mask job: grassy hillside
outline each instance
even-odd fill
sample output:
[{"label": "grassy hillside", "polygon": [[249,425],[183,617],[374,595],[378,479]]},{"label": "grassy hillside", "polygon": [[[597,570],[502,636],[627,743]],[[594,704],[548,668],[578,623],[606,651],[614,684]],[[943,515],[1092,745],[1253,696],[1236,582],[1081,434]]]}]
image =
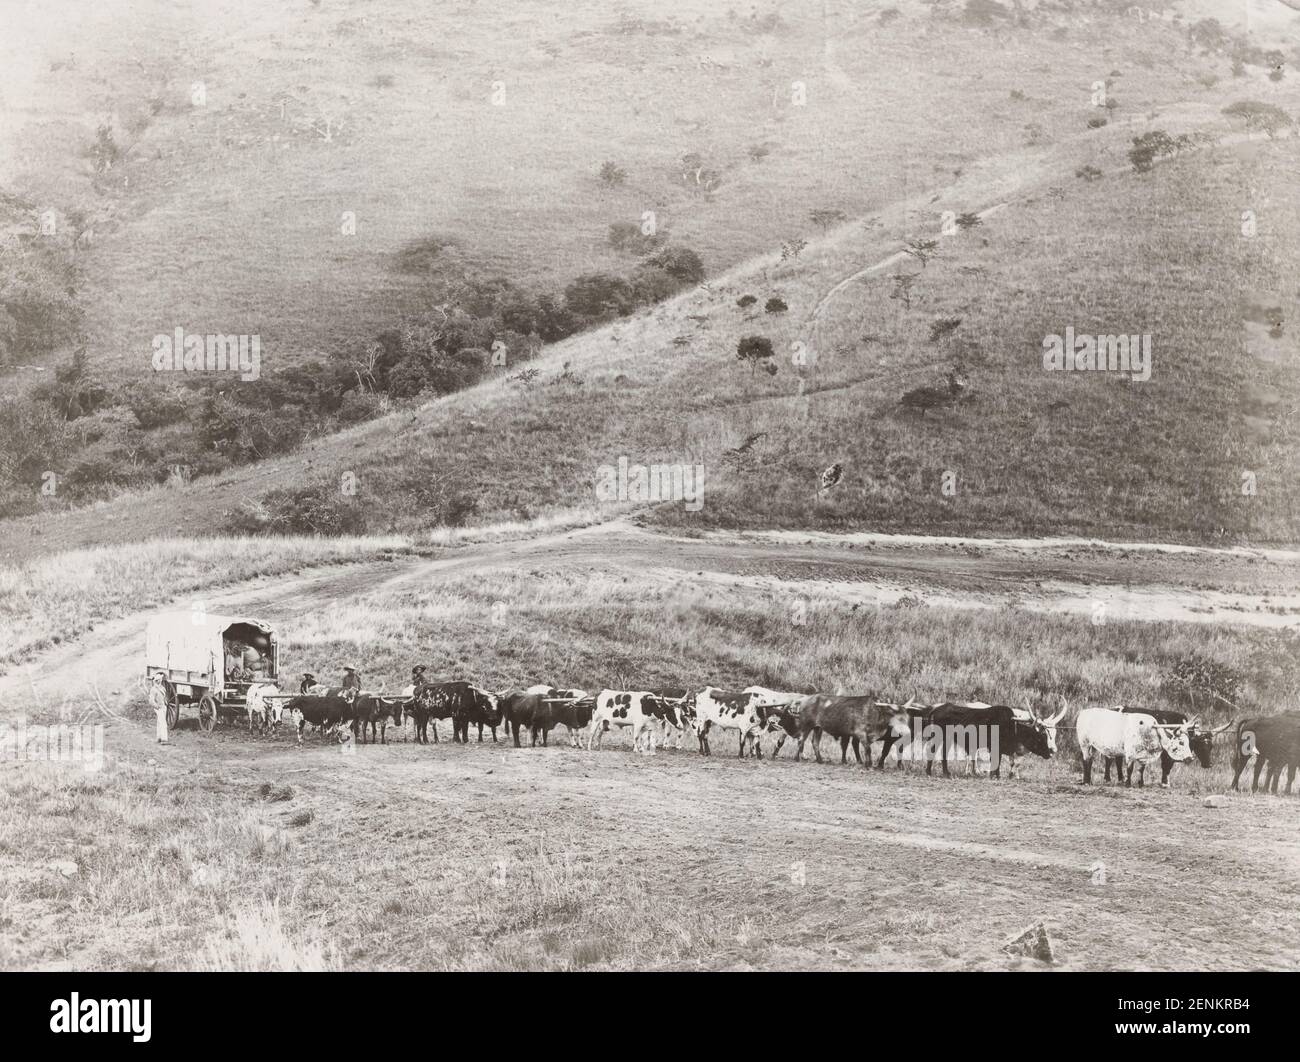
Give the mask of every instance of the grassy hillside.
[{"label": "grassy hillside", "polygon": [[[1095,27],[1052,14],[1011,33],[961,22],[959,5],[763,5],[743,13],[689,0],[664,13],[648,2],[567,5],[560,19],[549,4],[412,6],[392,0],[180,5],[151,0],[82,24],[59,5],[17,35],[10,50],[30,78],[3,128],[11,153],[0,184],[46,209],[87,214],[84,294],[96,359],[117,371],[144,372],[151,336],[174,327],[262,334],[268,367],[320,352],[344,354],[422,303],[420,279],[393,269],[395,253],[410,241],[433,235],[457,241],[473,267],[504,271],[519,283],[551,286],[589,270],[627,266],[606,240],[609,225],[655,211],[660,229],[699,250],[714,271],[814,230],[807,211],[824,206],[859,214],[951,174],[981,154],[1018,145],[1032,122],[1044,138],[1083,124],[1094,79],[1125,68],[1122,109],[1132,113],[1194,90],[1196,73],[1225,67],[1224,59],[1186,57],[1181,27],[1124,21],[1093,69],[1079,70],[1073,58]],[[95,173],[92,147],[100,124],[107,124],[122,154],[107,172]],[[682,157],[694,153],[718,178],[715,192],[683,177]],[[626,171],[623,184],[606,188],[596,176],[607,159]],[[344,211],[356,215],[356,236],[341,233]],[[806,103],[795,104],[793,82],[804,85]]]},{"label": "grassy hillside", "polygon": [[[11,525],[16,536],[38,528],[57,546],[257,524],[261,514],[302,501],[266,491],[304,489],[358,514],[353,529],[406,530],[448,520],[513,520],[592,504],[597,470],[619,459],[705,465],[708,498],[699,513],[666,506],[655,518],[688,526],[876,527],[914,530],[1084,532],[1116,537],[1290,539],[1294,537],[1293,342],[1262,325],[1274,305],[1293,321],[1296,214],[1285,177],[1297,154],[1291,138],[1203,148],[1135,174],[1126,154],[1134,136],[1150,132],[1232,134],[1222,106],[1247,97],[1295,108],[1294,82],[1249,66],[1234,77],[1227,55],[1189,46],[1186,26],[1094,12],[1086,22],[1041,4],[1027,26],[970,24],[954,5],[828,10],[837,32],[789,7],[748,16],[657,17],[579,7],[560,29],[536,7],[516,14],[519,54],[480,53],[495,31],[477,7],[456,13],[453,38],[434,12],[402,15],[371,3],[363,20],[323,21],[327,8],[299,11],[293,47],[313,56],[313,85],[349,85],[347,73],[394,66],[347,96],[343,131],[281,130],[278,104],[296,67],[282,55],[235,91],[231,63],[286,11],[249,12],[231,49],[213,52],[205,108],[160,109],[141,134],[203,147],[201,168],[172,156],[170,176],[106,194],[113,211],[135,202],[83,256],[89,292],[111,275],[111,311],[90,307],[106,364],[129,364],[120,336],[152,337],[163,305],[185,308],[185,325],[263,332],[266,364],[319,350],[339,353],[420,303],[421,277],[393,270],[395,252],[418,236],[450,235],[458,262],[546,287],[587,269],[628,267],[603,240],[609,225],[653,208],[676,240],[701,250],[712,276],[706,288],[543,351],[531,384],[505,378],[309,443],[298,453],[178,490],[152,490],[88,513]],[[1152,334],[1155,366],[1149,383],[1041,371],[1042,338],[1064,330]],[[904,389],[941,383],[948,369],[961,369],[974,395],[921,421],[896,405]],[[948,216],[990,209],[981,224],[942,239],[929,265],[894,256],[907,239],[938,236]],[[752,373],[735,359],[737,340],[752,333],[774,342],[776,374]],[[185,268],[134,274],[128,265],[156,242],[186,247]],[[681,157],[698,152],[721,182],[709,193],[682,179]],[[1090,129],[1094,80],[1109,79],[1109,125]],[[132,149],[122,167],[168,165],[169,154]],[[624,184],[606,188],[595,175],[606,158],[627,170]],[[334,210],[357,210],[358,236],[335,236]],[[810,210],[842,210],[845,221],[823,236]],[[898,272],[919,273],[908,306],[894,297]],[[1105,39],[1092,72],[1078,68],[1079,47]],[[810,89],[804,107],[773,91],[797,79]],[[843,480],[819,496],[818,474],[838,461]],[[470,89],[505,79],[503,107]],[[1257,211],[1258,236],[1240,236],[1241,211]],[[452,61],[417,40],[456,41]],[[961,318],[949,335],[930,341],[936,322]],[[744,459],[725,453],[760,432]],[[761,312],[775,295],[787,312]]]}]

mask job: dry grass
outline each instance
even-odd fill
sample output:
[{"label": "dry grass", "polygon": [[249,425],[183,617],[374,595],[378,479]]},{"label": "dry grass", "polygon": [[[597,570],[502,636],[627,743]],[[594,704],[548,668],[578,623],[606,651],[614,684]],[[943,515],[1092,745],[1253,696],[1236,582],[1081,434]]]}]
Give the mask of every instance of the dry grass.
[{"label": "dry grass", "polygon": [[303,537],[264,540],[233,538],[196,539],[157,539],[131,546],[108,547],[64,553],[52,558],[0,569],[0,665],[11,666],[46,648],[82,634],[96,623],[145,610],[219,587],[265,576],[285,576],[307,567],[377,559],[413,548],[411,540],[401,536],[338,538]]},{"label": "dry grass", "polygon": [[674,572],[591,571],[584,576],[570,571],[532,570],[440,579],[438,585],[361,598],[306,619],[287,634],[285,652],[306,670],[330,674],[344,657],[360,656],[368,680],[402,686],[415,662],[427,664],[431,675],[472,680],[494,690],[546,681],[589,689],[761,684],[772,688],[828,692],[872,692],[890,700],[978,699],[1019,705],[1027,698],[1044,706],[1131,703],[1157,705],[1168,697],[1162,681],[1179,660],[1199,653],[1245,675],[1242,703],[1268,713],[1300,702],[1300,675],[1293,632],[1173,623],[1107,622],[1007,608],[976,611],[935,607],[858,607],[833,598],[821,600],[765,588],[716,585]]}]

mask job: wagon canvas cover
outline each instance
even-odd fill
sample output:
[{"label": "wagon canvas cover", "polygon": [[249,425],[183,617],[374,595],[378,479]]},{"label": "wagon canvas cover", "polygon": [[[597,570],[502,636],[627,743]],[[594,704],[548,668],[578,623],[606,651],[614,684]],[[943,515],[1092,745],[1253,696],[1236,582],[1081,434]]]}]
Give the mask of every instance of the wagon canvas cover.
[{"label": "wagon canvas cover", "polygon": [[244,617],[218,615],[197,611],[180,611],[157,615],[149,621],[146,637],[146,666],[206,674],[212,672],[220,686],[222,674],[224,633],[234,625],[250,626],[273,638],[274,632],[272,627],[258,620]]}]

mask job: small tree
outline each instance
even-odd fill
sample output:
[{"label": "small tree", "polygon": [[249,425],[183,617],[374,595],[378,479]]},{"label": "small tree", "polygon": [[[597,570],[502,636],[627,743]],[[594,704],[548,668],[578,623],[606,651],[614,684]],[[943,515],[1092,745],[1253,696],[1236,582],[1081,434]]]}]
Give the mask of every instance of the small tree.
[{"label": "small tree", "polygon": [[1222,113],[1230,117],[1243,119],[1248,130],[1265,132],[1269,139],[1273,139],[1279,130],[1291,126],[1293,121],[1289,114],[1276,105],[1253,100],[1240,100],[1223,109]]},{"label": "small tree", "polygon": [[894,300],[902,301],[905,307],[910,310],[912,303],[912,290],[917,279],[917,274],[909,274],[898,273],[890,275],[894,286],[889,297]]},{"label": "small tree", "polygon": [[737,345],[737,356],[740,361],[749,363],[751,368],[751,376],[760,363],[767,364],[769,359],[773,358],[775,354],[771,340],[764,336],[750,335],[741,338]]},{"label": "small tree", "polygon": [[841,223],[846,220],[846,215],[842,210],[831,208],[819,208],[809,212],[809,218],[822,229],[824,234],[832,224]]},{"label": "small tree", "polygon": [[924,268],[932,258],[936,256],[938,251],[938,241],[933,239],[916,239],[907,241],[903,249],[905,253],[919,261]]},{"label": "small tree", "polygon": [[801,238],[796,238],[789,241],[783,242],[781,250],[781,260],[788,260],[797,258],[807,245],[807,241]]}]

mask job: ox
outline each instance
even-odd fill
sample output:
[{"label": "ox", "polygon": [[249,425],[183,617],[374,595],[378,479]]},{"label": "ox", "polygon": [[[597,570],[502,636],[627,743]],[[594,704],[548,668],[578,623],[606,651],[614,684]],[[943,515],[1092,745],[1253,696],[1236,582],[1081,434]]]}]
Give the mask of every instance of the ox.
[{"label": "ox", "polygon": [[979,752],[984,751],[990,756],[990,777],[1000,778],[1001,759],[1005,755],[1009,760],[1009,777],[1016,777],[1016,756],[1031,753],[1048,760],[1056,751],[1055,730],[1067,709],[1048,719],[1041,719],[1031,709],[972,702],[955,703],[947,702],[930,708],[923,730],[928,775],[933,769],[933,744],[940,743],[944,777],[948,775],[948,750],[962,747],[970,758],[973,773]]},{"label": "ox", "polygon": [[[755,755],[761,758],[762,752],[761,743],[763,731],[777,734],[776,743],[771,754],[773,758],[779,753],[788,737],[798,737],[797,719],[790,707],[806,698],[807,694],[774,690],[759,686],[748,686],[741,692],[758,695],[760,699],[756,705],[756,710],[763,723],[763,728],[754,738]],[[848,743],[843,742],[846,751]]]},{"label": "ox", "polygon": [[538,684],[522,690],[512,690],[501,697],[507,735],[513,734],[515,747],[521,747],[519,732],[521,728],[529,730],[532,745],[536,746],[539,735],[544,746],[548,745],[549,731],[561,723],[568,729],[571,747],[580,747],[579,733],[589,722],[595,702],[585,691],[577,689],[558,689],[545,684]]},{"label": "ox", "polygon": [[806,741],[811,734],[816,762],[821,763],[820,744],[823,734],[840,739],[844,762],[848,742],[852,740],[860,762],[859,746],[865,743],[868,753],[865,766],[870,768],[870,745],[875,740],[883,740],[892,733],[900,741],[909,738],[909,718],[906,712],[892,705],[883,705],[870,696],[848,696],[813,694],[801,699],[789,710],[797,718],[798,746],[795,760],[801,759]]},{"label": "ox", "polygon": [[584,690],[573,688],[559,688],[535,686],[528,689],[534,692],[542,692],[543,698],[541,710],[535,724],[543,739],[543,745],[547,744],[549,731],[556,725],[563,725],[567,728],[571,747],[581,747],[581,733],[590,722],[594,709],[594,698]]},{"label": "ox", "polygon": [[367,743],[367,729],[370,734],[370,743],[373,743],[376,733],[381,744],[386,744],[386,730],[390,720],[395,726],[404,727],[404,712],[405,702],[403,698],[386,698],[377,693],[360,693],[355,697],[352,730],[354,737],[359,737],[362,744]]},{"label": "ox", "polygon": [[[1139,787],[1144,785],[1145,767],[1160,762],[1163,754],[1167,754],[1172,762],[1182,762],[1191,758],[1187,724],[1162,725],[1150,714],[1133,711],[1123,712],[1105,708],[1088,708],[1080,712],[1076,720],[1076,736],[1083,763],[1083,783],[1091,784],[1093,756],[1099,752],[1104,758],[1120,756],[1130,764],[1126,785],[1130,785],[1133,762],[1141,762],[1144,768],[1139,777]],[[1165,779],[1160,785],[1167,787],[1169,783]]]},{"label": "ox", "polygon": [[284,709],[289,715],[297,729],[297,742],[301,745],[304,726],[310,724],[323,731],[335,729],[353,719],[356,691],[350,688],[338,694],[312,694],[295,696],[287,702]]},{"label": "ox", "polygon": [[1300,712],[1291,711],[1272,716],[1243,719],[1238,725],[1233,761],[1234,767],[1233,789],[1237,790],[1241,775],[1252,755],[1256,758],[1252,781],[1252,792],[1257,791],[1261,771],[1267,762],[1269,771],[1265,779],[1265,791],[1276,794],[1282,768],[1287,767],[1287,780],[1285,793],[1290,794],[1300,760]]},{"label": "ox", "polygon": [[416,687],[409,710],[416,723],[416,741],[428,744],[428,723],[434,719],[434,743],[438,741],[436,719],[452,718],[453,723],[453,740],[468,742],[468,725],[476,722],[479,727],[479,740],[482,741],[482,728],[485,724],[491,727],[494,741],[496,740],[496,728],[501,722],[501,710],[496,696],[466,681],[423,683]]},{"label": "ox", "polygon": [[[739,756],[743,758],[747,741],[754,738],[769,726],[765,713],[760,711],[760,706],[766,703],[764,696],[760,693],[727,691],[708,686],[694,696],[692,720],[702,755],[711,755],[708,733],[714,727],[724,730],[736,730],[739,735]],[[755,740],[755,752],[761,759],[761,749]]]},{"label": "ox", "polygon": [[661,730],[663,748],[668,748],[673,735],[676,735],[676,748],[681,749],[683,736],[690,725],[693,714],[692,699],[688,691],[683,688],[657,688],[642,699],[642,710],[652,718],[655,725]]},{"label": "ox", "polygon": [[248,715],[250,735],[256,726],[264,736],[270,730],[278,730],[283,709],[276,707],[277,700],[265,700],[269,696],[275,698],[282,692],[276,684],[268,682],[252,683],[246,693],[245,702]]},{"label": "ox", "polygon": [[[1210,768],[1213,737],[1232,727],[1232,720],[1217,729],[1207,730],[1201,729],[1196,718],[1189,720],[1185,714],[1172,710],[1152,709],[1118,706],[1115,710],[1121,713],[1150,715],[1159,724],[1176,726],[1182,724],[1187,724],[1190,750],[1204,770]],[[1161,785],[1166,787],[1174,762],[1163,750],[1160,760],[1161,770]],[[1117,757],[1105,757],[1104,781],[1110,781],[1111,760],[1115,761],[1117,772],[1123,769],[1123,762]],[[1144,781],[1145,763],[1139,763],[1139,786]],[[1131,777],[1132,763],[1128,770]]]},{"label": "ox", "polygon": [[633,749],[639,748],[641,735],[645,734],[647,738],[647,752],[653,755],[655,718],[644,703],[647,699],[653,699],[654,695],[646,691],[623,691],[603,690],[596,696],[587,743],[588,752],[592,749],[594,743],[599,747],[603,742],[603,734],[611,725],[632,729]]}]

